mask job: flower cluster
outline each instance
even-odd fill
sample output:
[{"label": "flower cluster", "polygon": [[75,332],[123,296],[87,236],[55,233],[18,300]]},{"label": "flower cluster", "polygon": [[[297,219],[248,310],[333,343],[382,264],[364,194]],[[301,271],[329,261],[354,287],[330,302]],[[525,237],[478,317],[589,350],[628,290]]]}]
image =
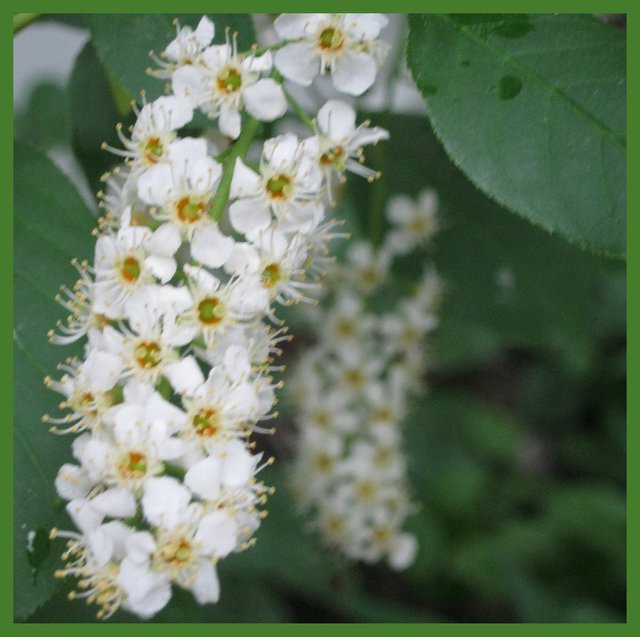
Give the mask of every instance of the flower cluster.
[{"label": "flower cluster", "polygon": [[411,295],[398,299],[393,310],[385,313],[373,313],[375,294],[387,281],[394,258],[408,253],[435,232],[436,195],[431,191],[424,191],[415,203],[405,196],[391,198],[386,214],[393,227],[378,251],[367,241],[353,243],[348,250],[345,264],[336,268],[333,279],[339,283],[329,303],[310,316],[315,323],[318,343],[303,354],[297,365],[291,384],[299,433],[294,471],[295,488],[302,510],[309,512],[325,543],[353,559],[374,563],[386,558],[393,569],[404,569],[412,563],[418,548],[415,537],[401,529],[412,508],[408,487],[406,460],[403,454],[400,425],[404,419],[410,394],[421,389],[425,367],[425,339],[437,325],[436,309],[441,285],[433,269],[427,268]]},{"label": "flower cluster", "polygon": [[[79,592],[70,594],[98,604],[100,617],[108,617],[121,607],[143,617],[151,617],[168,603],[175,585],[190,590],[199,603],[217,602],[220,590],[215,563],[232,553],[248,548],[265,512],[260,509],[271,490],[255,477],[271,460],[256,452],[253,434],[273,431],[262,424],[275,416],[274,359],[287,333],[273,308],[307,299],[326,261],[327,243],[336,233],[324,217],[333,175],[342,178],[345,169],[370,175],[358,162],[364,145],[388,137],[385,130],[355,125],[355,111],[346,103],[333,99],[322,108],[307,140],[288,133],[264,141],[258,165],[244,160],[261,122],[281,117],[288,108],[280,82],[266,76],[272,68],[271,54],[238,53],[235,40],[213,46],[214,24],[204,16],[195,30],[178,26],[177,35],[159,58],[158,76],[169,81],[172,92],[136,109],[137,119],[128,136],[119,129],[123,149],[109,149],[126,160],[107,177],[101,205],[107,210],[98,229],[93,263],[74,263],[81,277],[72,289],[63,288],[58,300],[72,314],[50,334],[52,342],[64,345],[86,337],[83,359],[66,360],[60,380],[46,379],[47,385],[64,396],[62,417],[43,417],[56,433],[78,434],[71,445],[75,461],[60,468],[55,485],[77,530],[51,532],[68,540],[59,577],[77,576]],[[216,119],[220,133],[234,142],[220,152],[204,137],[183,136],[181,129],[191,122],[196,108]]]}]

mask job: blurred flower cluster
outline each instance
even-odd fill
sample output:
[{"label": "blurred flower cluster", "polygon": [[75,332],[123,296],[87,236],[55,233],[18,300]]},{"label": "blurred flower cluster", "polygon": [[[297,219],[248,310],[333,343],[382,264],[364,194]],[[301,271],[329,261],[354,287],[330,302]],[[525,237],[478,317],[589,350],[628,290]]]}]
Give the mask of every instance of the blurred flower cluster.
[{"label": "blurred flower cluster", "polygon": [[299,432],[293,476],[295,490],[302,510],[310,513],[313,526],[319,531],[324,542],[350,558],[371,563],[386,559],[392,568],[400,570],[411,566],[418,549],[417,538],[401,529],[414,506],[411,501],[401,426],[412,393],[422,391],[426,362],[424,355],[425,341],[438,324],[437,308],[441,284],[432,266],[427,266],[415,287],[386,312],[377,311],[375,294],[385,282],[395,258],[406,255],[433,236],[437,229],[437,195],[432,191],[423,191],[415,202],[405,195],[392,197],[387,208],[387,217],[393,227],[378,250],[367,240],[349,245],[345,264],[334,266],[324,291],[330,298],[311,313],[317,343],[302,354],[292,375],[291,386]]}]

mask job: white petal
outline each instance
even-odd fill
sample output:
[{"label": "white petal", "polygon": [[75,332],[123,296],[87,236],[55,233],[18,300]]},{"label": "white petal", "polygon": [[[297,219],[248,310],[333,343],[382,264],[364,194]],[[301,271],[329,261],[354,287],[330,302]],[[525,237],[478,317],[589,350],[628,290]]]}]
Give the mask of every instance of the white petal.
[{"label": "white petal", "polygon": [[266,140],[263,146],[263,156],[274,169],[281,169],[291,165],[296,154],[299,150],[300,146],[300,141],[297,136],[291,133],[287,133],[276,137]]},{"label": "white petal", "polygon": [[396,224],[406,224],[415,216],[415,205],[410,197],[406,195],[398,195],[391,197],[387,205],[386,213],[388,220]]},{"label": "white petal", "polygon": [[156,549],[156,543],[151,533],[145,531],[143,532],[136,532],[127,538],[126,543],[126,551],[127,555],[134,563],[139,564],[145,563]]},{"label": "white petal", "polygon": [[260,266],[260,258],[256,249],[250,244],[242,242],[235,242],[231,256],[225,265],[225,270],[231,273],[240,274],[257,272]]},{"label": "white petal", "polygon": [[170,461],[175,461],[183,456],[187,448],[186,442],[182,439],[175,437],[170,437],[163,442],[158,448],[158,455],[160,459]]},{"label": "white petal", "polygon": [[88,501],[84,499],[71,500],[67,505],[66,510],[74,524],[82,533],[87,533],[97,528],[101,523],[104,517],[101,513],[94,509]]},{"label": "white petal", "polygon": [[146,565],[137,564],[127,557],[122,561],[118,577],[118,583],[127,594],[123,604],[124,608],[143,618],[150,618],[165,606],[171,598],[171,589],[170,580],[167,575],[153,572],[148,569]]},{"label": "white petal", "polygon": [[414,562],[418,549],[418,542],[414,535],[403,533],[395,537],[391,542],[388,558],[389,563],[392,568],[396,570],[402,570],[407,568]]},{"label": "white petal", "polygon": [[158,307],[161,314],[165,314],[171,311],[177,313],[183,312],[192,306],[193,300],[187,286],[176,287],[168,285],[161,286],[155,286],[154,294],[155,292]]},{"label": "white petal", "polygon": [[195,267],[187,265],[184,269],[187,274],[197,285],[204,294],[214,294],[218,289],[220,285],[220,279],[200,267]]},{"label": "white petal", "polygon": [[220,585],[215,567],[210,561],[204,560],[200,560],[198,569],[195,574],[193,581],[190,588],[195,598],[199,604],[214,603],[218,601],[220,593]]},{"label": "white petal", "polygon": [[111,558],[113,554],[113,542],[111,536],[105,529],[103,525],[88,533],[87,536],[87,542],[92,555],[92,560],[96,565],[98,567],[105,565]]},{"label": "white petal", "polygon": [[185,167],[198,160],[207,159],[207,144],[205,139],[199,138],[186,137],[172,142],[167,149],[167,155],[168,159],[173,165],[173,171],[177,170],[180,175],[184,174]]},{"label": "white petal", "polygon": [[101,479],[111,458],[112,452],[111,446],[97,439],[92,437],[84,446],[81,460],[83,467],[87,472],[92,480],[97,481]]},{"label": "white petal", "polygon": [[371,87],[375,80],[377,69],[375,61],[372,56],[366,53],[353,51],[345,51],[344,56],[335,62],[335,66],[332,73],[333,84],[337,90],[355,96],[360,95],[369,88]]},{"label": "white petal", "polygon": [[387,130],[380,127],[376,127],[370,128],[365,126],[361,126],[356,131],[352,138],[351,138],[349,146],[354,149],[383,140],[389,139],[389,133]]},{"label": "white petal", "polygon": [[382,28],[388,25],[388,18],[383,14],[371,13],[373,14],[345,14],[344,21],[345,28],[350,38],[359,41],[365,41],[374,39],[378,37]]},{"label": "white petal", "polygon": [[265,78],[247,87],[244,91],[243,96],[246,109],[255,118],[262,121],[272,121],[284,115],[287,109],[287,103],[281,86],[272,79]]},{"label": "white petal", "polygon": [[222,234],[215,224],[211,224],[202,228],[197,229],[194,234],[191,245],[191,253],[194,258],[202,264],[212,268],[217,268],[223,266],[230,256],[233,249],[234,242],[232,238]]},{"label": "white petal", "polygon": [[127,403],[144,405],[154,392],[154,388],[151,383],[143,382],[137,380],[134,378],[127,382],[124,388],[124,396],[126,404]]},{"label": "white petal", "polygon": [[60,497],[66,500],[81,499],[87,495],[93,486],[93,482],[89,478],[85,471],[80,466],[69,464],[64,464],[60,469],[55,480],[55,487],[57,492]]},{"label": "white petal", "polygon": [[199,329],[197,325],[192,325],[178,321],[176,315],[172,313],[167,313],[164,320],[162,332],[162,338],[165,343],[174,347],[181,347],[188,344],[198,335]]},{"label": "white petal", "polygon": [[191,490],[195,494],[205,500],[214,500],[220,495],[222,466],[221,461],[214,457],[208,457],[194,464],[186,474],[184,479],[185,483]]},{"label": "white petal", "polygon": [[205,380],[201,370],[193,356],[188,356],[175,363],[166,366],[164,372],[175,391],[182,394],[192,395],[196,388],[202,384]]},{"label": "white petal", "polygon": [[173,186],[173,177],[170,164],[160,163],[154,165],[142,172],[138,178],[137,187],[138,196],[145,204],[163,206],[169,202]]},{"label": "white petal", "polygon": [[96,350],[91,351],[82,365],[82,369],[89,381],[91,387],[94,391],[103,392],[107,391],[112,388],[118,380],[123,369],[123,363],[120,357],[112,353]]},{"label": "white petal", "polygon": [[128,539],[134,532],[132,528],[117,520],[115,520],[102,525],[99,528],[108,535],[112,543],[113,551],[113,558],[120,561],[125,557],[126,551],[126,542]]},{"label": "white petal", "polygon": [[280,218],[279,228],[287,232],[296,232],[308,235],[315,229],[322,220],[324,216],[324,207],[322,204],[308,203],[307,204],[295,207],[290,210]]},{"label": "white petal", "polygon": [[251,371],[251,361],[247,348],[241,345],[235,344],[231,344],[224,353],[223,363],[225,372],[229,375],[232,380],[240,380],[248,377]]},{"label": "white petal", "polygon": [[201,542],[203,553],[222,558],[228,555],[236,546],[238,527],[234,520],[223,510],[218,510],[206,515],[201,520],[194,538],[196,542]]},{"label": "white petal", "polygon": [[174,276],[177,266],[175,259],[174,258],[151,255],[145,259],[144,264],[153,275],[162,283],[167,283]]},{"label": "white petal", "polygon": [[355,129],[356,115],[354,108],[349,104],[343,101],[334,99],[327,101],[319,111],[317,119],[319,127],[330,139],[333,144],[341,144],[352,135]]},{"label": "white petal", "polygon": [[250,480],[254,473],[256,463],[259,459],[258,455],[254,456],[249,453],[242,442],[236,439],[219,446],[220,451],[220,455],[223,459],[223,473],[222,480],[225,485],[231,488],[244,485]]},{"label": "white petal", "polygon": [[254,197],[259,194],[260,184],[260,177],[257,173],[247,166],[244,163],[240,158],[236,158],[233,176],[230,188],[230,198],[247,197]]},{"label": "white petal", "polygon": [[160,256],[167,257],[172,257],[181,245],[182,241],[180,230],[174,225],[170,223],[165,223],[159,227],[147,241],[147,247],[150,253]]},{"label": "white petal", "polygon": [[[271,222],[271,212],[259,201],[248,199],[239,199],[231,204],[229,211],[229,219],[232,226],[237,232],[244,234],[247,238],[251,239],[261,232],[268,228]],[[231,256],[231,251],[229,255],[225,261]]]},{"label": "white petal", "polygon": [[273,25],[278,35],[283,39],[294,39],[306,37],[313,35],[321,23],[328,18],[330,14],[316,14],[298,13],[296,14],[282,14],[277,17]]},{"label": "white petal", "polygon": [[233,139],[237,139],[240,134],[241,128],[241,117],[239,111],[234,108],[225,108],[220,111],[219,120],[219,128],[221,133]]},{"label": "white petal", "polygon": [[254,73],[266,73],[272,69],[273,61],[270,51],[268,51],[261,56],[255,57],[251,56],[242,61],[242,66],[248,71]]},{"label": "white petal", "polygon": [[91,500],[92,506],[103,515],[111,517],[124,518],[132,517],[136,511],[136,501],[133,495],[125,488],[111,488],[98,495]]},{"label": "white petal", "polygon": [[168,477],[150,478],[145,484],[144,494],[142,500],[142,505],[146,519],[152,524],[166,528],[172,528],[181,522],[186,512],[187,506],[191,498],[190,492],[175,479]]},{"label": "white petal", "polygon": [[316,55],[313,46],[305,42],[300,42],[286,45],[275,53],[274,61],[277,69],[284,77],[298,84],[305,86],[309,86],[320,70],[320,63],[319,59]]},{"label": "white petal", "polygon": [[226,44],[220,45],[213,45],[209,47],[204,51],[202,56],[205,63],[211,70],[216,71],[226,64],[232,54],[230,46]]},{"label": "white petal", "polygon": [[215,31],[214,23],[206,16],[203,16],[200,21],[194,33],[195,38],[202,47],[207,46],[213,39]]},{"label": "white petal", "polygon": [[152,421],[161,420],[167,424],[171,434],[183,428],[187,420],[187,416],[183,411],[166,400],[158,393],[154,392],[145,404],[145,415],[148,420]]},{"label": "white petal", "polygon": [[187,100],[192,107],[197,107],[207,101],[208,95],[206,84],[207,73],[199,67],[192,65],[185,65],[174,71],[171,79],[172,89],[175,95]]}]

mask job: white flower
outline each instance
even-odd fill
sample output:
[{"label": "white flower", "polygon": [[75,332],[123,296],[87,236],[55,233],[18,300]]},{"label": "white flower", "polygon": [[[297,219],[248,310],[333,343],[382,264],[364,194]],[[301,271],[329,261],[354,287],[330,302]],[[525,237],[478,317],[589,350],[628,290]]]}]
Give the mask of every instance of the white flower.
[{"label": "white flower", "polygon": [[183,236],[191,240],[198,229],[215,226],[208,214],[212,199],[222,172],[221,166],[207,154],[207,147],[205,139],[184,138],[171,144],[167,150],[167,161],[153,166],[140,175],[138,182],[138,195],[144,202],[153,206],[158,206],[160,210],[152,210],[152,215],[162,221],[167,221],[180,230]]},{"label": "white flower", "polygon": [[164,78],[170,77],[171,73],[175,68],[186,65],[190,65],[198,62],[204,49],[210,44],[213,39],[215,31],[215,25],[207,16],[203,16],[194,31],[190,26],[180,27],[176,20],[177,33],[176,38],[170,42],[161,55],[162,58],[169,61],[169,64],[161,62],[166,71],[156,71],[156,76]]},{"label": "white flower", "polygon": [[383,249],[376,252],[370,243],[363,241],[350,244],[347,254],[347,261],[348,265],[345,274],[352,281],[353,285],[367,293],[371,293],[385,281],[390,267],[390,261],[391,255]]},{"label": "white flower", "polygon": [[316,287],[313,283],[305,282],[305,264],[307,253],[307,247],[300,234],[288,238],[279,228],[271,226],[256,237],[254,245],[237,243],[231,256],[225,267],[229,271],[242,277],[243,284],[247,286],[247,295],[244,302],[255,303],[256,307],[270,298],[284,304],[306,300],[304,291]]},{"label": "white flower", "polygon": [[48,332],[49,342],[60,345],[66,345],[74,342],[88,334],[94,329],[101,328],[104,322],[104,317],[93,311],[94,287],[94,282],[89,270],[89,265],[87,261],[80,262],[76,258],[71,262],[81,276],[71,289],[61,285],[60,291],[54,298],[64,309],[70,313],[65,322],[57,321],[56,325],[57,333],[53,329]]},{"label": "white flower", "polygon": [[317,209],[304,206],[319,198],[321,183],[321,172],[313,160],[305,153],[303,145],[295,135],[290,133],[265,141],[261,158],[259,174],[253,171],[238,158],[235,167],[230,194],[236,201],[231,204],[229,212],[230,221],[235,230],[244,234],[251,240],[270,225],[273,215],[279,219],[286,219],[289,214],[297,215],[306,213],[294,210],[303,206],[312,217],[317,214]]},{"label": "white flower", "polygon": [[274,26],[280,38],[298,41],[285,45],[275,53],[275,65],[285,78],[307,87],[319,73],[325,73],[327,69],[331,72],[334,86],[337,90],[353,95],[360,95],[374,84],[378,65],[384,55],[382,51],[384,45],[377,40],[380,32],[389,22],[383,14],[282,14],[275,20]]},{"label": "white flower", "polygon": [[185,475],[185,484],[199,497],[216,505],[225,501],[225,491],[234,490],[249,484],[256,471],[256,466],[262,454],[254,455],[250,454],[243,443],[238,440],[229,440],[218,444],[215,448],[215,453],[194,464]]},{"label": "white flower", "polygon": [[117,126],[117,132],[125,150],[116,149],[105,145],[112,153],[122,156],[130,160],[132,169],[135,173],[164,160],[168,146],[176,137],[176,131],[191,121],[193,116],[193,110],[189,101],[183,98],[172,96],[161,96],[154,101],[144,105],[140,111],[135,108],[137,119],[131,131],[131,140],[127,139],[122,132],[121,126]]},{"label": "white flower", "polygon": [[[64,395],[66,399],[61,404],[61,408],[70,410],[69,414],[63,418],[44,417],[44,421],[56,425],[53,430],[58,433],[74,433],[88,429],[96,429],[100,426],[103,414],[119,399],[119,392],[115,387],[123,370],[123,364],[119,357],[109,353],[91,349],[83,362],[73,361],[63,367],[67,373],[57,382],[48,377],[44,380],[47,387]],[[59,429],[57,425],[68,425],[67,429]]]},{"label": "white flower", "polygon": [[231,379],[222,368],[213,368],[205,380],[200,371],[199,378],[193,371],[189,385],[183,381],[181,387],[184,391],[182,401],[187,414],[187,425],[180,434],[186,438],[195,441],[209,453],[214,453],[221,443],[231,438],[247,436],[251,430],[251,424],[262,415],[256,386],[252,383]]},{"label": "white flower", "polygon": [[389,132],[379,127],[370,128],[368,120],[356,127],[356,113],[352,106],[340,100],[328,100],[318,112],[317,123],[319,134],[304,141],[306,151],[315,158],[323,172],[327,182],[330,186],[335,175],[340,180],[346,170],[372,180],[378,176],[377,172],[363,165],[363,146],[376,143],[389,138]]},{"label": "white flower", "polygon": [[63,555],[63,560],[69,561],[62,569],[56,572],[56,577],[64,578],[70,576],[81,578],[80,585],[81,593],[72,592],[69,599],[80,598],[96,604],[100,607],[97,616],[101,619],[107,619],[120,607],[128,608],[126,594],[119,583],[120,563],[125,554],[125,546],[128,538],[134,531],[117,520],[103,524],[97,524],[82,534],[54,529],[50,535],[69,539],[67,551]]},{"label": "white flower", "polygon": [[244,106],[250,115],[261,121],[272,121],[284,115],[287,107],[286,100],[281,87],[274,80],[267,78],[260,79],[261,73],[270,71],[272,65],[271,54],[268,52],[259,57],[238,55],[235,39],[233,43],[211,46],[204,50],[198,64],[183,66],[175,71],[172,76],[172,85],[174,93],[189,99],[194,107],[198,107],[212,117],[219,117],[219,128],[222,133],[235,140],[239,136],[241,128],[240,110]]},{"label": "white flower", "polygon": [[388,203],[386,212],[388,220],[395,226],[385,239],[385,245],[395,254],[402,255],[407,254],[419,244],[431,238],[438,231],[438,197],[436,192],[432,190],[422,190],[415,202],[409,197],[405,195],[398,195],[391,197]]},{"label": "white flower", "polygon": [[227,330],[239,321],[243,321],[252,316],[245,311],[246,303],[245,290],[238,279],[232,279],[223,285],[217,277],[201,268],[185,266],[185,272],[188,276],[187,285],[189,293],[189,302],[185,304],[177,314],[170,332],[181,342],[187,343],[201,336],[207,348],[214,347],[217,339],[224,335]]},{"label": "white flower", "polygon": [[[166,421],[160,419],[163,410],[168,410],[172,416],[171,405],[165,406],[156,393],[145,407],[131,404],[125,404],[118,407],[111,416],[113,424],[112,433],[89,437],[77,451],[77,456],[88,477],[94,484],[101,483],[116,487],[123,487],[121,491],[137,493],[148,479],[164,471],[163,461],[173,461],[183,453],[184,445],[180,439],[172,436],[172,429]],[[135,512],[135,503],[132,510],[121,517],[129,517]],[[124,501],[125,495],[119,492]]]},{"label": "white flower", "polygon": [[124,226],[114,235],[110,234],[101,236],[96,243],[93,312],[114,319],[122,318],[125,302],[140,287],[158,280],[162,283],[168,282],[173,276],[176,270],[176,262],[173,256],[181,244],[180,232],[166,223],[153,233],[148,227]]},{"label": "white flower", "polygon": [[163,591],[170,590],[171,581],[191,590],[199,603],[217,602],[219,595],[219,584],[215,568],[215,560],[227,556],[236,546],[238,528],[235,522],[222,510],[206,513],[199,504],[190,502],[191,492],[173,478],[164,477],[151,479],[146,485],[142,503],[145,517],[156,529],[155,533],[138,532],[127,540],[127,557],[123,560],[120,580],[125,591],[136,592],[140,586],[139,578],[142,582],[150,582],[154,577],[153,587]]}]

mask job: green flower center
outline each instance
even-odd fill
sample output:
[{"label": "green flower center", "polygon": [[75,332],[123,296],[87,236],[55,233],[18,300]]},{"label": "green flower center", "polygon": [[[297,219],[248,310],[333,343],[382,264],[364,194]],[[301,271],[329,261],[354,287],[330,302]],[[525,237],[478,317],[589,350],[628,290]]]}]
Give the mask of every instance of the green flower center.
[{"label": "green flower center", "polygon": [[121,278],[127,283],[136,283],[140,276],[142,269],[138,260],[133,257],[126,257],[121,263],[119,269]]},{"label": "green flower center", "polygon": [[143,149],[143,155],[146,162],[150,164],[155,164],[162,157],[163,151],[163,147],[161,142],[158,137],[153,137],[148,139]]},{"label": "green flower center", "polygon": [[148,469],[148,465],[146,457],[143,453],[133,451],[126,453],[119,463],[119,469],[120,473],[124,478],[131,479],[135,479],[140,478],[146,475]]},{"label": "green flower center", "polygon": [[291,195],[292,189],[292,180],[288,175],[282,174],[278,174],[268,179],[266,186],[267,194],[270,198],[282,200],[287,198]]},{"label": "green flower center", "polygon": [[336,164],[341,166],[344,154],[342,147],[338,146],[330,149],[321,155],[320,160],[320,164],[326,166],[330,166]]},{"label": "green flower center", "polygon": [[220,425],[220,419],[218,411],[211,408],[207,407],[201,409],[194,417],[192,422],[197,434],[203,437],[212,437],[219,431]]},{"label": "green flower center", "polygon": [[264,287],[270,288],[274,287],[282,278],[282,274],[281,270],[280,265],[276,263],[273,263],[266,266],[263,270],[261,276],[261,280]]},{"label": "green flower center", "polygon": [[192,560],[194,556],[191,544],[185,537],[168,542],[159,548],[154,556],[155,558],[169,568],[182,568]]},{"label": "green flower center", "polygon": [[326,51],[337,51],[344,45],[344,37],[341,31],[335,28],[325,28],[320,33],[318,40],[319,47]]},{"label": "green flower center", "polygon": [[201,323],[209,326],[218,324],[224,316],[225,312],[224,304],[216,297],[207,297],[198,304],[198,317]]},{"label": "green flower center", "polygon": [[176,212],[178,219],[184,223],[190,224],[199,221],[208,211],[208,207],[206,203],[200,200],[193,200],[189,197],[185,197],[176,203]]},{"label": "green flower center", "polygon": [[217,86],[220,91],[226,93],[232,93],[237,91],[241,88],[242,82],[242,77],[240,71],[232,67],[226,67],[217,77]]},{"label": "green flower center", "polygon": [[148,369],[156,367],[161,361],[161,348],[156,342],[141,342],[135,350],[134,356],[137,363],[144,369]]}]

